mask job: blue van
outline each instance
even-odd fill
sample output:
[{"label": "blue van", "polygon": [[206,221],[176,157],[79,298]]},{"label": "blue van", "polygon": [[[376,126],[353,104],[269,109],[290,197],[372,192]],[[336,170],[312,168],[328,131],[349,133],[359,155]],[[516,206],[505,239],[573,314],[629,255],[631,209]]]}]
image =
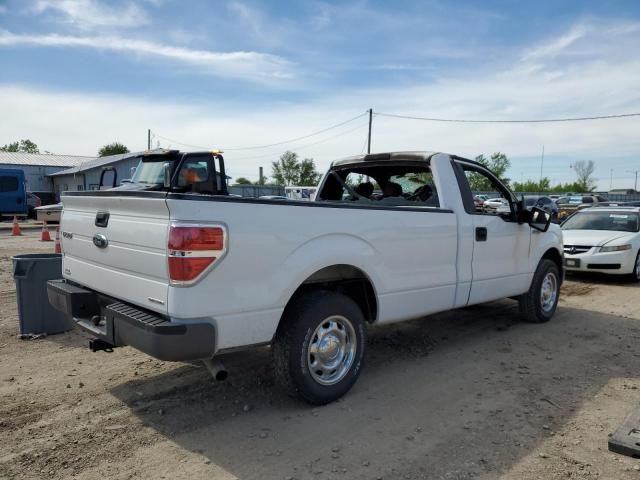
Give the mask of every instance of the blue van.
[{"label": "blue van", "polygon": [[22,216],[27,214],[28,208],[27,204],[25,179],[24,172],[18,169],[0,169],[0,217],[5,216]]}]

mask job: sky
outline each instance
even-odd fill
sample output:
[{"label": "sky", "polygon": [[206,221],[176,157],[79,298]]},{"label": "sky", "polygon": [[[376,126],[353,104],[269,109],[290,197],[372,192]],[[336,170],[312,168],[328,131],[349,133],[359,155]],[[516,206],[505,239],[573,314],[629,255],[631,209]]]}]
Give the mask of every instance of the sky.
[{"label": "sky", "polygon": [[[94,155],[102,145],[118,140],[135,152],[147,148],[147,129],[152,129],[153,147],[193,149],[223,148],[230,176],[257,179],[259,165],[269,174],[271,162],[288,149],[315,160],[321,171],[334,159],[366,152],[368,111],[425,117],[496,120],[576,117],[640,112],[640,5],[639,1],[541,0],[535,2],[442,0],[311,2],[301,1],[127,0],[0,0],[0,145],[27,137],[43,150],[63,154]],[[516,181],[540,178],[542,148],[545,153],[542,173],[554,182],[574,181],[573,162],[594,160],[599,189],[633,188],[634,171],[640,169],[640,117],[588,122],[540,124],[460,124],[409,120],[373,114],[372,152],[407,150],[443,151],[469,157],[501,151],[513,161],[507,176]]]}]

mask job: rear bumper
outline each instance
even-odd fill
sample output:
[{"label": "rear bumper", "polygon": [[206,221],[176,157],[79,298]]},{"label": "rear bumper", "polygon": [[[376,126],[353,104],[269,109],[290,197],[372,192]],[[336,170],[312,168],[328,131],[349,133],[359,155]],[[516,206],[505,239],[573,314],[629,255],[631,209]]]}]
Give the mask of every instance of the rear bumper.
[{"label": "rear bumper", "polygon": [[63,280],[51,280],[47,286],[49,302],[53,307],[67,315],[80,329],[90,334],[95,338],[115,347],[129,345],[160,360],[171,361],[193,360],[212,357],[215,353],[216,333],[213,324],[204,322],[192,323],[177,323],[155,313],[150,312]]}]

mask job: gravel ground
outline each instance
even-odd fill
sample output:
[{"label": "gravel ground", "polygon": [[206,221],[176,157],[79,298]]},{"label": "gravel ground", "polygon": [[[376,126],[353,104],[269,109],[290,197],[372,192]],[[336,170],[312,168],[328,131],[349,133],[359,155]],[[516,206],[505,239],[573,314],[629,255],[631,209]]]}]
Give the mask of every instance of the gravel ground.
[{"label": "gravel ground", "polygon": [[639,403],[640,373],[640,287],[597,277],[572,279],[564,284],[561,305],[555,318],[546,325],[529,325],[517,321],[515,302],[507,300],[370,331],[366,368],[350,395],[331,405],[315,409],[289,398],[275,388],[267,349],[226,356],[229,380],[215,384],[201,365],[157,361],[126,347],[111,353],[91,353],[86,347],[86,339],[76,332],[29,341],[17,339],[17,317],[10,256],[20,253],[52,251],[54,245],[38,242],[38,231],[16,238],[0,231],[0,479],[96,479],[310,479],[564,479],[595,478],[617,480],[640,479],[640,461],[607,452],[607,437]]}]

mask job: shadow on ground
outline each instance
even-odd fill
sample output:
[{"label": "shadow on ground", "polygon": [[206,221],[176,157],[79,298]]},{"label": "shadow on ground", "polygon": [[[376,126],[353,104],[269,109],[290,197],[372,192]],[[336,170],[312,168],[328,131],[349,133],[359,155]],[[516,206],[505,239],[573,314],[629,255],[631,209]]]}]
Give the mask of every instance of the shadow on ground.
[{"label": "shadow on ground", "polygon": [[[352,392],[336,403],[316,409],[285,396],[274,386],[268,349],[229,355],[224,359],[231,375],[225,383],[213,383],[204,368],[189,363],[169,373],[121,384],[110,391],[147,425],[181,447],[199,453],[240,480],[273,478],[272,471],[285,472],[274,478],[475,478],[484,475],[492,477],[508,470],[564,424],[612,378],[638,378],[640,359],[634,352],[640,330],[636,320],[562,307],[552,322],[541,326],[513,322],[517,310],[513,301],[502,301],[430,317],[424,320],[370,330],[366,367]],[[606,432],[601,440],[606,446]]]}]

